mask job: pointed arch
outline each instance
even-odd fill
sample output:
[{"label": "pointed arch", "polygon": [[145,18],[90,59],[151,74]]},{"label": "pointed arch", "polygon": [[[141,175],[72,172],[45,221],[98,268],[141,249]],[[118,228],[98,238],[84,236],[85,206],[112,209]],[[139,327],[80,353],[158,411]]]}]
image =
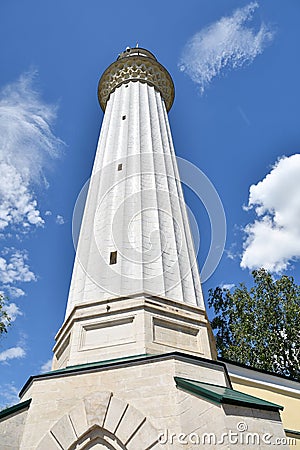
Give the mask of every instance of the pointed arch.
[{"label": "pointed arch", "polygon": [[115,396],[112,392],[105,391],[94,393],[82,399],[66,414],[61,417],[51,428],[42,439],[38,445],[36,450],[87,450],[91,449],[100,450],[143,450],[148,450],[153,449],[158,450],[162,447],[158,444],[159,431],[154,428],[146,417],[141,412],[125,401]]}]

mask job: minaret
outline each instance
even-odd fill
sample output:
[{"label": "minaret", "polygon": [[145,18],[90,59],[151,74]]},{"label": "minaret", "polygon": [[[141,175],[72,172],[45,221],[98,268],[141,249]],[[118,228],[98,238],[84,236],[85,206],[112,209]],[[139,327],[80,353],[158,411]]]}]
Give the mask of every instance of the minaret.
[{"label": "minaret", "polygon": [[98,96],[104,115],[80,231],[65,320],[57,336],[53,368],[57,368],[115,357],[149,353],[154,354],[174,350],[182,350],[209,358],[214,357],[212,340],[206,316],[195,252],[181,186],[167,113],[171,108],[174,98],[174,84],[168,72],[149,51],[141,48],[127,48],[104,72],[99,83]]},{"label": "minaret", "polygon": [[[148,50],[128,48],[104,73],[99,84],[99,101],[105,113],[82,221],[65,320],[56,337],[52,371],[29,378],[20,392],[21,402],[0,413],[0,448],[27,450],[179,450],[183,448],[206,448],[223,449],[233,442],[237,450],[244,449],[245,430],[256,436],[268,436],[284,439],[285,435],[279,413],[279,405],[233,390],[225,365],[216,359],[213,342],[205,311],[194,249],[178,173],[167,114],[173,103],[174,87],[169,74]],[[232,435],[236,441],[225,440]]]}]

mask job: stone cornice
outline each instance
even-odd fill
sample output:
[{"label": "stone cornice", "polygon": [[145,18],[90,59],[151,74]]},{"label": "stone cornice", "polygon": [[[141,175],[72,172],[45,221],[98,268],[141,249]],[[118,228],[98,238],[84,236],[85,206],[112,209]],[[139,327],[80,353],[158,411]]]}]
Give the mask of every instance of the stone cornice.
[{"label": "stone cornice", "polygon": [[130,81],[137,81],[145,83],[155,87],[161,94],[166,106],[167,112],[171,109],[174,99],[174,85],[171,76],[165,68],[152,57],[146,56],[142,54],[132,54],[129,56],[120,58],[108,67],[103,74],[99,82],[98,89],[98,98],[102,109],[105,110],[107,102],[111,93],[122,84],[127,83]]},{"label": "stone cornice", "polygon": [[157,308],[162,309],[168,308],[168,314],[172,315],[172,313],[184,314],[186,317],[191,316],[197,317],[197,321],[207,324],[208,320],[205,308],[204,308],[187,303],[179,302],[160,296],[153,296],[152,294],[145,292],[140,292],[129,296],[112,298],[99,301],[95,300],[76,305],[66,319],[61,327],[58,331],[55,337],[56,343],[53,350],[54,352],[59,346],[58,340],[59,341],[68,333],[74,324],[75,320],[88,317],[103,315],[108,315],[108,310],[106,309],[109,304],[110,308],[114,304],[122,304],[121,311],[129,310],[137,308],[138,303],[141,308],[149,308],[151,305]]}]

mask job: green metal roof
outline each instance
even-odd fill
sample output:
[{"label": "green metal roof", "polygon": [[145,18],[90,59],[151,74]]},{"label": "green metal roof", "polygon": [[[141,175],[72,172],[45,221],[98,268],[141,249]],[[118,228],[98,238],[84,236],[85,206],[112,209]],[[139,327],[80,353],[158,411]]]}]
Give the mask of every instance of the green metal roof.
[{"label": "green metal roof", "polygon": [[28,408],[31,402],[31,399],[25,401],[12,406],[4,409],[5,410],[0,411],[0,420],[6,417],[22,410]]},{"label": "green metal roof", "polygon": [[295,436],[298,436],[300,439],[300,431],[288,429],[284,429],[285,433],[287,434],[291,434]]},{"label": "green metal roof", "polygon": [[32,382],[38,380],[51,377],[57,377],[71,375],[77,373],[84,373],[88,371],[92,371],[116,367],[119,367],[130,364],[138,364],[142,363],[160,361],[172,358],[184,358],[184,360],[196,361],[198,363],[208,364],[223,370],[230,384],[230,381],[225,363],[214,360],[209,360],[205,358],[176,351],[172,352],[159,354],[143,354],[117,358],[108,360],[81,364],[77,365],[69,366],[29,377],[29,378],[21,390],[18,396],[22,397]]},{"label": "green metal roof", "polygon": [[283,407],[274,403],[267,401],[261,399],[241,392],[224,386],[215,385],[211,384],[183,378],[175,377],[176,385],[184,390],[211,401],[217,404],[233,404],[261,409],[274,410],[283,410]]},{"label": "green metal roof", "polygon": [[67,367],[54,370],[44,373],[43,374],[43,375],[52,374],[63,372],[71,372],[78,369],[83,369],[87,368],[87,369],[95,367],[95,368],[107,365],[108,363],[111,364],[122,362],[139,360],[139,359],[147,357],[153,355],[147,354],[142,354],[138,355],[130,356],[106,360],[88,363],[78,364],[80,365],[67,366]]}]

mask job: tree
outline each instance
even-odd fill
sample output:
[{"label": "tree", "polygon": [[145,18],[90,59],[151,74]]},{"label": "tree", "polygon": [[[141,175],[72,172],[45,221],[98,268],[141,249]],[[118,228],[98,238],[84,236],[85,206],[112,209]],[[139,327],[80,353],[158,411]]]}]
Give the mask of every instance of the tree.
[{"label": "tree", "polygon": [[11,319],[8,314],[5,307],[6,305],[5,297],[0,292],[0,335],[7,332],[8,326],[10,325]]},{"label": "tree", "polygon": [[248,290],[244,283],[240,283],[231,293],[229,289],[216,288],[210,290],[208,303],[214,310],[215,316],[211,324],[215,334],[218,352],[221,357],[256,368],[270,371],[300,380],[300,286],[296,285],[293,278],[284,275],[276,280],[264,269],[252,271],[254,286]]}]

